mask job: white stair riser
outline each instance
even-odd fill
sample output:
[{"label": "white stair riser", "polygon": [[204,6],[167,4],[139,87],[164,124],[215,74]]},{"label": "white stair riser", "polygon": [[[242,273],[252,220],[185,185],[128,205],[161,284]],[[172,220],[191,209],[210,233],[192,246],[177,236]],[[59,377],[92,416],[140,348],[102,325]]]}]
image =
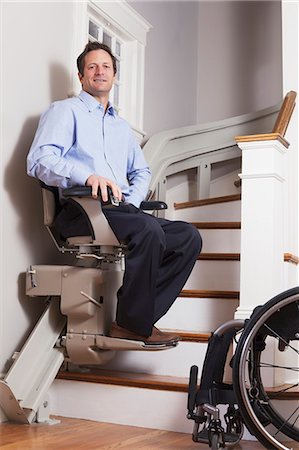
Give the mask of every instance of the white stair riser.
[{"label": "white stair riser", "polygon": [[175,302],[165,316],[164,316],[157,322],[157,326],[163,329],[174,329],[195,332],[210,332],[215,330],[220,325],[228,320],[233,319],[235,311],[238,305],[238,300],[224,299],[200,298],[184,298],[180,297]]},{"label": "white stair riser", "polygon": [[[58,416],[91,420],[102,422],[172,431],[190,434],[190,449],[192,445],[192,431],[194,422],[186,418],[187,393],[146,389],[71,381],[65,380],[56,380],[52,385],[49,392],[50,413]],[[257,440],[245,429],[243,439],[250,440]],[[226,411],[226,406],[220,405],[221,419]],[[138,442],[134,441],[132,448],[138,448]],[[200,445],[193,443],[196,449]]]},{"label": "white stair riser", "polygon": [[[187,393],[155,390],[118,386],[62,380],[56,380],[51,387],[50,392],[50,410],[51,414],[67,417],[86,419],[104,422],[182,432],[190,433],[190,442],[192,443],[191,435],[193,426],[193,421],[187,420],[186,416],[187,412]],[[137,447],[131,447],[138,449],[138,443],[135,443]],[[99,449],[102,444],[99,442]]]},{"label": "white stair riser", "polygon": [[203,229],[199,231],[201,235],[203,242],[202,252],[207,253],[240,253],[240,229]]},{"label": "white stair riser", "polygon": [[200,207],[196,207],[176,210],[172,215],[172,220],[183,220],[189,222],[193,222],[197,221],[201,222],[208,221],[206,222],[221,221],[219,222],[228,221],[240,221],[241,215],[241,201],[235,201],[233,202],[228,202],[216,204],[208,205],[204,205]]},{"label": "white stair riser", "polygon": [[121,351],[117,352],[115,358],[108,363],[100,367],[103,369],[116,370],[121,371],[139,373],[144,373],[158,375],[164,375],[178,377],[188,377],[190,368],[194,364],[198,365],[201,369],[207,347],[207,343],[186,342],[180,342],[177,347],[169,350],[161,351],[149,351],[145,352],[135,351]]},{"label": "white stair riser", "polygon": [[238,291],[240,284],[240,265],[239,261],[209,261],[201,260],[196,262],[192,272],[183,289],[215,290],[233,290]]}]

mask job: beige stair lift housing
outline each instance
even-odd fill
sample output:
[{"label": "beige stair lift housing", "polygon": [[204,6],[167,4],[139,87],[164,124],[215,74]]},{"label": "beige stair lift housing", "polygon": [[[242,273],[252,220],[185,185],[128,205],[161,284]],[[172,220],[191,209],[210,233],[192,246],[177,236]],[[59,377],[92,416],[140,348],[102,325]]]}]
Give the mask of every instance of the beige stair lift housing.
[{"label": "beige stair lift housing", "polygon": [[116,312],[117,292],[122,283],[124,262],[123,255],[124,248],[114,235],[102,211],[100,202],[96,200],[83,188],[83,194],[68,195],[69,199],[84,211],[90,223],[91,235],[77,236],[62,240],[54,225],[57,209],[58,194],[57,189],[42,185],[44,216],[44,223],[60,253],[72,254],[74,261],[74,265],[33,265],[28,268],[26,275],[26,294],[31,297],[41,297],[47,301],[45,311],[20,352],[15,354],[14,361],[4,379],[0,381],[0,405],[8,419],[15,422],[28,423],[35,421],[49,421],[47,391],[64,361],[79,365],[100,365],[107,362],[120,350],[136,350],[149,351],[170,349],[175,345],[146,345],[140,341],[127,340],[111,338],[107,336]]}]

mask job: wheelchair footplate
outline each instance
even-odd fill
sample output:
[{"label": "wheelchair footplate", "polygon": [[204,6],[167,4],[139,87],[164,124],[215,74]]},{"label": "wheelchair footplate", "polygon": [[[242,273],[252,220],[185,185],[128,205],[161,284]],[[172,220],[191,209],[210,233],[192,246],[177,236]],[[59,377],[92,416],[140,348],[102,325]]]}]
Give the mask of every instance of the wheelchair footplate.
[{"label": "wheelchair footplate", "polygon": [[[237,445],[243,436],[244,428],[243,422],[238,408],[235,407],[235,398],[232,385],[221,382],[212,382],[207,385],[203,382],[199,390],[197,385],[198,371],[198,366],[192,366],[190,372],[188,396],[188,411],[187,418],[195,421],[194,422],[192,437],[193,442],[206,444],[213,450],[229,447]],[[227,406],[227,411],[223,416],[225,427],[222,424],[220,410],[217,405],[222,405]]]}]

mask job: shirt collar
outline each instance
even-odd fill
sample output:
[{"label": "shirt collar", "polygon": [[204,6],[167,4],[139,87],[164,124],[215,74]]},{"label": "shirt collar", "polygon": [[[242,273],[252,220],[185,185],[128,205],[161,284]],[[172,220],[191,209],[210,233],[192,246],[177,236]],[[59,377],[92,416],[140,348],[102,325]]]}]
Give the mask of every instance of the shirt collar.
[{"label": "shirt collar", "polygon": [[[96,100],[93,96],[86,92],[87,91],[82,90],[78,96],[85,104],[90,112],[98,108],[99,108],[103,109],[103,105]],[[107,113],[110,115],[115,116],[116,112],[114,108],[110,102],[108,102]]]}]

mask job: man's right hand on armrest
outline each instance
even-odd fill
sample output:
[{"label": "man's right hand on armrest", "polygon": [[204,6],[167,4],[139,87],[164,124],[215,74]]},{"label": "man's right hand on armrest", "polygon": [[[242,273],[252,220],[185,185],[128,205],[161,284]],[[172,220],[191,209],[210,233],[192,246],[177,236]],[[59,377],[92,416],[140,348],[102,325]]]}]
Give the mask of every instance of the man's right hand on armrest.
[{"label": "man's right hand on armrest", "polygon": [[93,174],[88,177],[85,184],[86,186],[90,186],[92,189],[92,197],[97,199],[98,195],[98,189],[100,189],[101,195],[103,202],[107,202],[108,200],[108,193],[107,188],[110,187],[112,191],[113,196],[119,201],[123,200],[122,199],[122,192],[120,188],[117,184],[112,181],[101,176],[100,176]]}]

